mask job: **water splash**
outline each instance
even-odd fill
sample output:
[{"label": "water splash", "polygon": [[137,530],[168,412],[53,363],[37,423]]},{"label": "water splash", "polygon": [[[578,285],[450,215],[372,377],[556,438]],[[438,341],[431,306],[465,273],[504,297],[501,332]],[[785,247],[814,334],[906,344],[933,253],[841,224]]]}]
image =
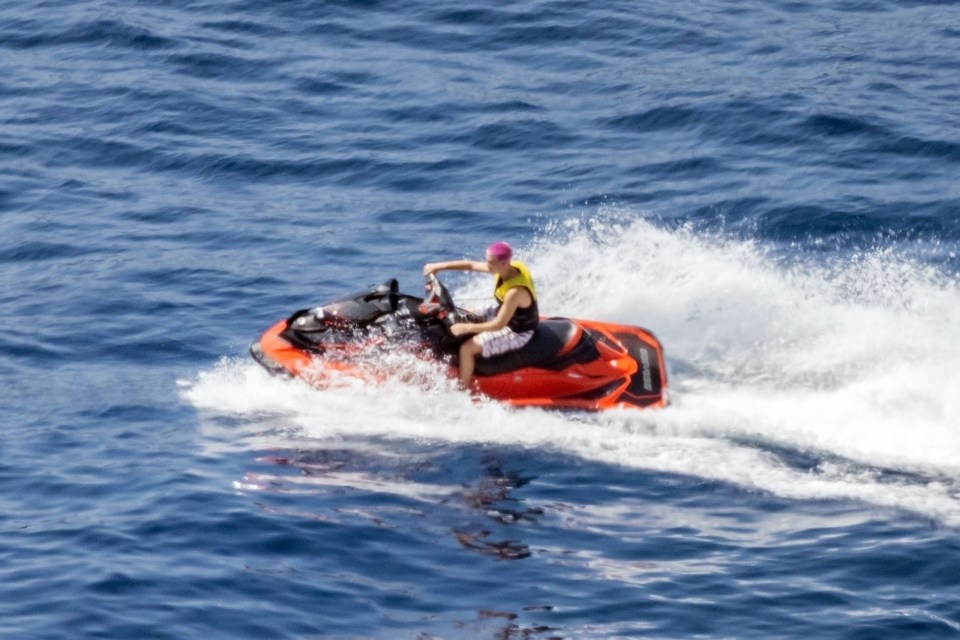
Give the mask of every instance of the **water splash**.
[{"label": "water splash", "polygon": [[[803,249],[775,247],[689,227],[667,228],[648,220],[606,215],[552,225],[521,254],[534,270],[543,312],[642,325],[654,331],[664,343],[671,375],[671,406],[658,412],[620,411],[588,416],[511,409],[492,402],[477,403],[455,390],[436,363],[384,361],[387,369],[413,368],[413,375],[390,375],[382,386],[353,381],[322,390],[269,378],[251,363],[229,362],[183,386],[184,399],[206,412],[255,415],[275,411],[299,432],[311,438],[380,437],[465,443],[484,442],[558,450],[605,463],[701,476],[796,499],[851,499],[918,512],[960,526],[960,407],[954,390],[960,386],[960,322],[960,290],[953,279],[895,246],[860,252],[804,253]],[[489,295],[488,279],[475,276],[454,290],[458,300]]]}]

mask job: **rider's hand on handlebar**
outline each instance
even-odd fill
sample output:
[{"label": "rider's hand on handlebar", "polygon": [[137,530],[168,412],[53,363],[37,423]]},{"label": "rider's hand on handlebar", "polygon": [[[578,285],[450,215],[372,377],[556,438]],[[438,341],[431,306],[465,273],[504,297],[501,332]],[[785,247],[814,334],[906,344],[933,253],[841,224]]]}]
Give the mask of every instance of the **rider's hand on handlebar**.
[{"label": "rider's hand on handlebar", "polygon": [[456,323],[451,326],[449,330],[453,336],[459,336],[471,333],[475,333],[474,332],[470,323]]}]

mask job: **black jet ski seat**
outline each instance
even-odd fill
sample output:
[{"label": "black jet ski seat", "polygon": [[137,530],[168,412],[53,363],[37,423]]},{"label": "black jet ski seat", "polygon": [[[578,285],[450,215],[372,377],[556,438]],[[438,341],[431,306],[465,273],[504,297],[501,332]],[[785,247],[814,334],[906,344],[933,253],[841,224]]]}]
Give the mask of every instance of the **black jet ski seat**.
[{"label": "black jet ski seat", "polygon": [[494,375],[526,367],[535,367],[558,370],[580,361],[587,362],[599,356],[592,338],[577,322],[564,318],[551,318],[540,321],[530,341],[519,349],[491,358],[478,358],[476,362],[475,373],[480,376]]}]

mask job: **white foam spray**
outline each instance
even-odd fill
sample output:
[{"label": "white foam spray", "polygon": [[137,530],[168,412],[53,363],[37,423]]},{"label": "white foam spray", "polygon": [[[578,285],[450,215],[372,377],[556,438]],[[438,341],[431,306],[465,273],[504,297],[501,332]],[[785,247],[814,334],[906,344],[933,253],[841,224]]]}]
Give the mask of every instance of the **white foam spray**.
[{"label": "white foam spray", "polygon": [[[264,415],[280,416],[301,435],[312,438],[368,437],[457,442],[484,442],[557,450],[599,462],[699,476],[796,499],[851,499],[918,512],[956,527],[960,523],[960,340],[960,291],[955,280],[894,246],[867,252],[806,256],[801,249],[787,250],[687,228],[667,228],[642,218],[623,222],[621,214],[555,224],[520,252],[535,274],[543,313],[639,324],[655,332],[666,347],[672,404],[664,410],[608,412],[587,417],[535,410],[516,410],[491,402],[476,403],[454,389],[435,363],[387,362],[393,368],[413,367],[414,375],[392,378],[383,386],[348,380],[319,391],[301,383],[275,380],[248,361],[225,362],[183,385],[183,397],[206,414],[246,416],[255,421]],[[457,299],[483,298],[491,284],[478,275],[456,290]]]}]

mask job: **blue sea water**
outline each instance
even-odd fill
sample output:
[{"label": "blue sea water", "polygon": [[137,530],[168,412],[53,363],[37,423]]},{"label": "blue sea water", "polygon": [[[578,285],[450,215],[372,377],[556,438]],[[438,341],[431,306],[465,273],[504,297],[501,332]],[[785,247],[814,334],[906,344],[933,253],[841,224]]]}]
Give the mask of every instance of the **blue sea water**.
[{"label": "blue sea water", "polygon": [[[0,10],[0,638],[545,638],[960,638],[960,80],[960,3],[943,0],[585,2],[570,0],[441,3],[402,1],[7,0]],[[569,414],[471,402],[428,364],[383,362],[406,373],[377,386],[346,382],[322,390],[267,376],[245,353],[260,331],[295,310],[391,277],[416,294],[424,261],[475,256],[497,239],[509,239],[534,271],[544,312],[636,324],[652,329],[665,344],[672,404],[658,411]],[[462,275],[449,278],[462,302],[486,296],[488,282]]]}]

